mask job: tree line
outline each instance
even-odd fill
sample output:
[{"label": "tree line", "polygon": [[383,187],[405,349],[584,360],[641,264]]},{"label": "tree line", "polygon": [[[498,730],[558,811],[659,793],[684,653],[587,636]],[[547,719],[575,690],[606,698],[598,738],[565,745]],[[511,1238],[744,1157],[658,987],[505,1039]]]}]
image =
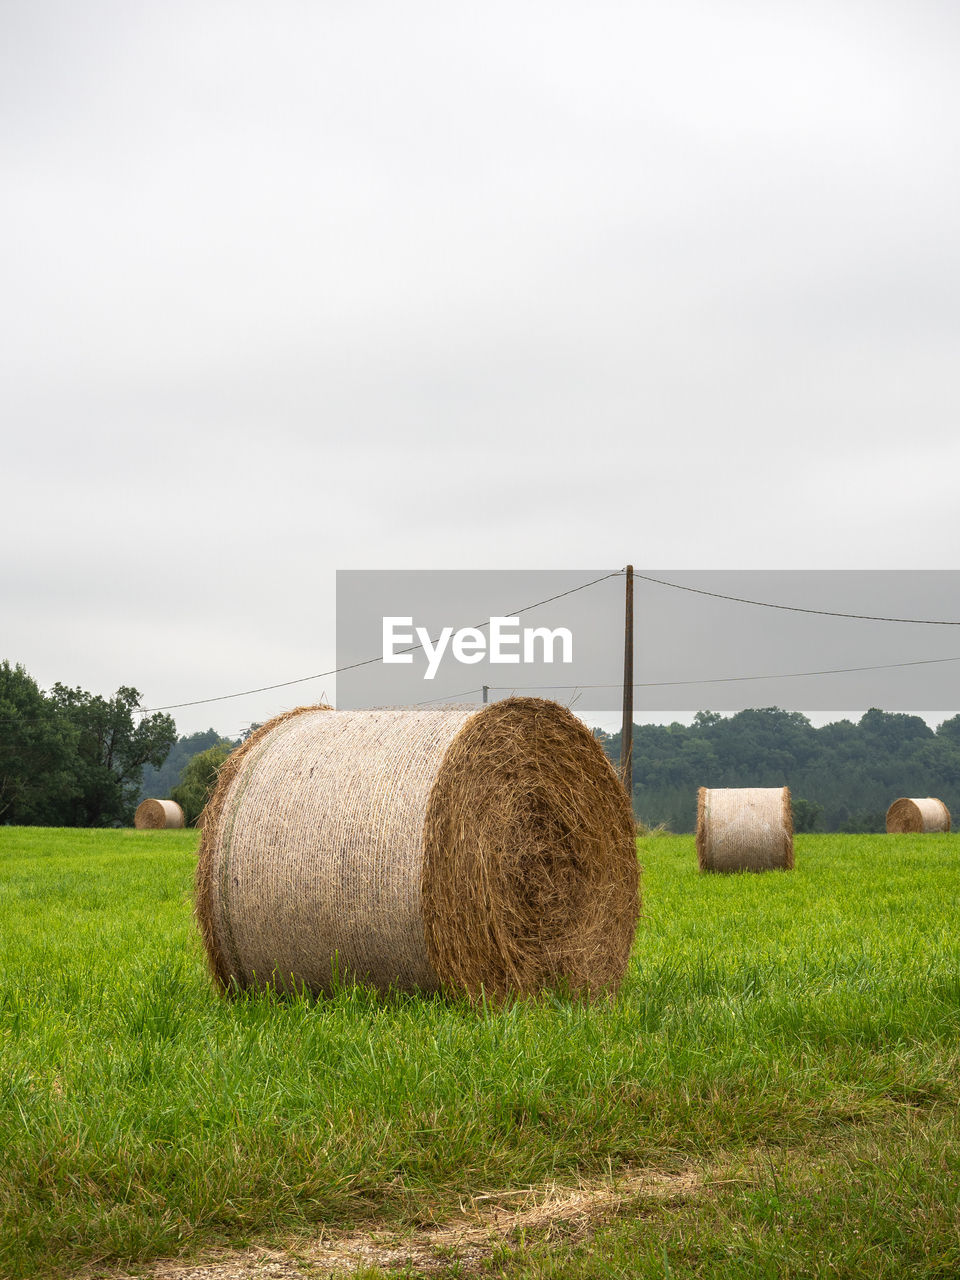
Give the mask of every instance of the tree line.
[{"label": "tree line", "polygon": [[[845,719],[816,728],[805,715],[772,707],[724,716],[707,710],[696,715],[692,725],[633,725],[633,806],[641,822],[652,827],[663,823],[677,833],[695,830],[698,787],[789,786],[794,800],[794,819],[797,830],[865,832],[885,830],[885,810],[897,797],[935,795],[953,812],[960,812],[960,714],[943,721],[934,732],[922,717],[871,709],[856,722]],[[620,735],[594,730],[611,760],[619,764]]]},{"label": "tree line", "polygon": [[57,683],[47,692],[43,692],[21,665],[0,661],[0,822],[28,825],[73,826],[131,825],[140,789],[144,764],[162,765],[177,736],[173,718],[160,712],[134,719],[142,695],[133,686],[121,686],[111,699]]},{"label": "tree line", "polygon": [[197,821],[223,761],[242,739],[228,740],[212,729],[177,738],[174,718],[161,713],[140,714],[140,692],[132,686],[121,686],[110,699],[58,683],[45,693],[23,667],[0,661],[0,824],[98,827],[132,825],[136,807],[144,797],[173,798],[182,805],[188,825]]},{"label": "tree line", "polygon": [[[805,715],[773,707],[725,716],[710,711],[699,712],[691,725],[633,725],[634,809],[642,823],[681,832],[695,829],[697,787],[791,786],[797,830],[883,831],[886,807],[899,796],[938,795],[953,812],[960,812],[960,714],[946,720],[934,731],[921,717],[870,709],[857,723],[844,719],[816,729]],[[223,761],[237,744],[211,729],[178,738],[173,718],[162,713],[139,714],[140,694],[136,688],[122,685],[110,699],[58,683],[44,693],[21,665],[0,661],[0,822],[28,825],[83,826],[131,825],[137,802],[147,796],[179,800],[188,823],[196,822]],[[613,763],[619,763],[620,735],[594,731]]]},{"label": "tree line", "polygon": [[186,825],[195,825],[214,787],[220,768],[231,752],[243,739],[231,740],[222,738],[215,730],[209,729],[178,739],[160,770],[152,778],[150,769],[144,769],[143,797],[171,798],[182,806]]}]

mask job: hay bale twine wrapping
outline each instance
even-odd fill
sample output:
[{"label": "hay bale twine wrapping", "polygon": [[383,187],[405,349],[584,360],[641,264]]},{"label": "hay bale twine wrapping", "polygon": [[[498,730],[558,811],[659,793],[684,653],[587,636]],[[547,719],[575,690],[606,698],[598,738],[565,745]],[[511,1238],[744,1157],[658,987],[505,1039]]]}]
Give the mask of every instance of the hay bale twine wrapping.
[{"label": "hay bale twine wrapping", "polygon": [[553,984],[584,994],[617,988],[627,965],[639,909],[635,822],[623,786],[593,736],[566,708],[539,698],[512,698],[485,706],[449,706],[342,711],[307,706],[265,724],[226,760],[204,816],[197,880],[197,915],[213,973],[223,991],[262,986],[329,991],[338,978],[388,989],[498,994],[535,992]]},{"label": "hay bale twine wrapping", "polygon": [[792,808],[789,787],[772,788],[735,788],[717,789],[699,788],[696,845],[701,871],[728,872],[794,868]]},{"label": "hay bale twine wrapping", "polygon": [[134,823],[136,829],[147,830],[177,828],[183,828],[185,824],[184,812],[178,803],[170,800],[146,799],[140,803],[135,813]]},{"label": "hay bale twine wrapping", "polygon": [[948,808],[941,800],[931,797],[924,798],[898,798],[889,808],[886,815],[886,833],[948,833],[951,829],[951,817]]}]

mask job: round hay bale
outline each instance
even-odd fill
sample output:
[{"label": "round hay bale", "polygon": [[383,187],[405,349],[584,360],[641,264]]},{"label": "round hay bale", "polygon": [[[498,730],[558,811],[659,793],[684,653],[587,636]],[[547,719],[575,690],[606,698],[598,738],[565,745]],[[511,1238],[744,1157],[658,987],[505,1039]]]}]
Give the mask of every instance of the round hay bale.
[{"label": "round hay bale", "polygon": [[485,706],[404,707],[354,711],[304,707],[265,724],[226,760],[204,814],[197,878],[197,916],[213,973],[223,991],[254,987],[329,991],[339,980],[364,982],[377,988],[493,995],[535,992],[552,985],[583,994],[617,988],[625,972],[639,911],[634,815],[620,781],[592,734],[567,709],[536,698],[512,698]]},{"label": "round hay bale", "polygon": [[696,845],[701,871],[728,872],[794,868],[792,808],[789,787],[772,788],[735,788],[717,789],[699,788]]},{"label": "round hay bale", "polygon": [[924,798],[898,798],[889,808],[886,815],[886,833],[948,833],[951,829],[951,817],[948,808],[941,800],[931,797]]},{"label": "round hay bale", "polygon": [[147,799],[140,803],[135,813],[134,823],[136,829],[147,830],[181,828],[185,826],[184,812],[179,804],[171,800]]}]

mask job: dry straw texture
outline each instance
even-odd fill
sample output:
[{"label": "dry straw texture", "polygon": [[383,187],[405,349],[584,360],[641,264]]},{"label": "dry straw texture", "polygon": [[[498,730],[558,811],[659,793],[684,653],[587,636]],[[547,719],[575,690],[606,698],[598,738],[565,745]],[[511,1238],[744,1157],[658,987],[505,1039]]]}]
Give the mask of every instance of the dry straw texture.
[{"label": "dry straw texture", "polygon": [[627,964],[640,904],[633,817],[621,783],[592,735],[570,712],[555,703],[517,697],[483,707],[451,706],[344,711],[305,707],[268,723],[227,760],[205,813],[197,878],[197,914],[213,972],[223,990],[270,985],[327,992],[338,977],[403,990],[524,993],[555,985],[586,993],[616,988]]},{"label": "dry straw texture", "polygon": [[914,833],[949,832],[951,828],[950,812],[941,800],[931,797],[924,798],[899,798],[891,805],[886,814],[886,829],[888,833]]},{"label": "dry straw texture", "polygon": [[147,830],[156,829],[181,828],[185,825],[184,813],[180,805],[171,800],[146,799],[137,807],[134,820],[135,828]]},{"label": "dry straw texture", "polygon": [[699,788],[696,846],[701,870],[723,872],[792,869],[794,864],[792,810],[789,788],[740,788],[718,789]]}]

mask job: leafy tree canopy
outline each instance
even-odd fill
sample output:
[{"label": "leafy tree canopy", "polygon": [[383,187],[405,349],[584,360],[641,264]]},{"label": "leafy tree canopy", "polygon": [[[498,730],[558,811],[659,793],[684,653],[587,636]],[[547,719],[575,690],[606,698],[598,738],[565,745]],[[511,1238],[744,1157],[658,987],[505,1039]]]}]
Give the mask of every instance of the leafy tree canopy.
[{"label": "leafy tree canopy", "polygon": [[133,716],[142,696],[136,688],[122,685],[111,700],[57,682],[49,693],[50,702],[77,734],[75,769],[79,788],[65,808],[64,825],[97,826],[132,823],[144,764],[161,765],[176,737],[175,723],[169,715],[158,713],[142,717],[136,725]]},{"label": "leafy tree canopy", "polygon": [[76,731],[62,720],[57,711],[21,665],[13,666],[6,660],[0,662],[0,821],[22,824],[56,825],[60,820],[62,806],[75,796],[77,787],[75,773]]},{"label": "leafy tree canopy", "polygon": [[[960,715],[944,721],[935,733],[921,717],[870,709],[856,724],[845,719],[816,729],[804,715],[775,708],[743,711],[727,717],[708,711],[697,713],[692,725],[633,725],[634,806],[643,824],[652,827],[664,823],[679,832],[695,829],[697,787],[789,786],[795,799],[794,817],[797,830],[883,831],[886,808],[902,795],[937,795],[954,811],[960,812]],[[620,734],[597,734],[614,763],[619,761]]]},{"label": "leafy tree canopy", "polygon": [[171,798],[181,805],[188,825],[195,825],[214,787],[220,768],[233,749],[233,744],[224,740],[193,756],[183,769],[180,784],[171,790]]},{"label": "leafy tree canopy", "polygon": [[211,727],[210,729],[179,737],[170,750],[159,769],[148,763],[144,766],[140,790],[139,799],[170,797],[172,789],[178,785],[184,768],[195,755],[224,741],[223,736]]},{"label": "leafy tree canopy", "polygon": [[0,821],[29,824],[100,826],[132,823],[144,763],[161,764],[176,736],[173,718],[158,713],[133,721],[141,696],[132,686],[122,686],[111,699],[58,683],[45,695],[22,667],[0,662]]}]

